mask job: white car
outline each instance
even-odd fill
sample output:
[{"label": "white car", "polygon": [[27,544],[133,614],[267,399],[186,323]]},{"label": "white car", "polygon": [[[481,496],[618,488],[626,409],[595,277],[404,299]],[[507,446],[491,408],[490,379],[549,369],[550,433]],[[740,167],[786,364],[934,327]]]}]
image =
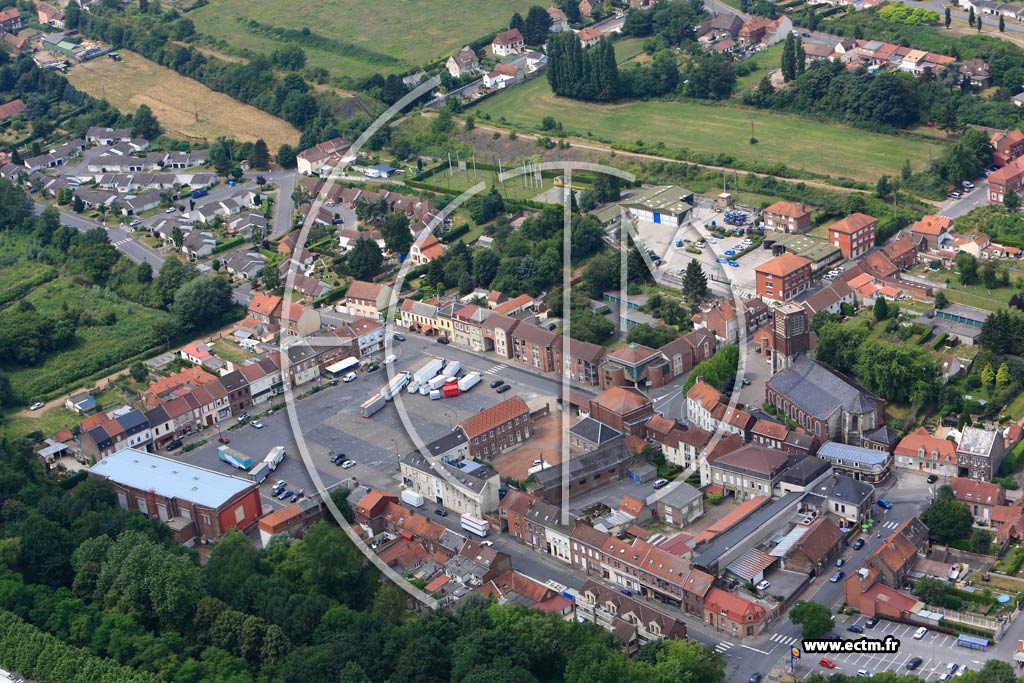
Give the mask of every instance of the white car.
[{"label": "white car", "polygon": [[923,639],[928,632],[927,628],[922,626],[917,629],[914,634],[912,638],[919,640]]},{"label": "white car", "polygon": [[45,404],[42,402],[36,402],[30,406],[30,410],[34,411],[43,408]]},{"label": "white car", "polygon": [[342,464],[342,468],[344,469],[348,469],[353,467],[357,464],[354,461],[350,460],[345,460]]},{"label": "white car", "polygon": [[762,580],[761,582],[756,585],[757,590],[759,591],[763,591],[767,589],[770,585],[770,583],[766,580]]},{"label": "white car", "polygon": [[392,354],[386,357],[383,362],[385,365],[389,365],[394,363],[397,359],[396,355]]},{"label": "white car", "polygon": [[262,429],[264,425],[263,425],[261,421],[257,420],[252,420],[254,421],[250,422],[251,426],[252,426],[257,429]]},{"label": "white car", "polygon": [[168,207],[170,208],[166,209],[165,213],[170,214],[172,214],[176,212],[176,208],[174,207]]},{"label": "white car", "polygon": [[356,373],[350,372],[342,376],[342,380],[345,384],[355,380],[357,377]]}]

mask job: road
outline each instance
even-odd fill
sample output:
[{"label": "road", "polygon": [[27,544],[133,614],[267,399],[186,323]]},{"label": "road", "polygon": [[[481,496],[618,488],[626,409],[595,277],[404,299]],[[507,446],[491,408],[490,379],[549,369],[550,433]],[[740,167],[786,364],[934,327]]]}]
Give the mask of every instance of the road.
[{"label": "road", "polygon": [[[108,227],[94,221],[72,213],[60,211],[60,219],[62,224],[75,228],[81,232],[85,232],[97,228],[105,229],[109,240],[115,247],[135,263],[147,262],[152,266],[154,274],[158,273],[164,260],[160,254],[146,246],[133,236],[130,228]],[[33,202],[33,211],[37,216],[49,205],[38,202]]]},{"label": "road", "polygon": [[960,200],[949,200],[945,202],[938,212],[939,215],[953,219],[963,216],[977,208],[987,205],[988,187],[988,182],[987,178],[974,180],[976,188],[966,193]]},{"label": "road", "polygon": [[272,233],[269,239],[275,239],[283,235],[290,230],[295,209],[292,195],[296,187],[298,175],[297,171],[283,171],[266,174],[267,181],[277,186],[277,195],[276,199]]}]

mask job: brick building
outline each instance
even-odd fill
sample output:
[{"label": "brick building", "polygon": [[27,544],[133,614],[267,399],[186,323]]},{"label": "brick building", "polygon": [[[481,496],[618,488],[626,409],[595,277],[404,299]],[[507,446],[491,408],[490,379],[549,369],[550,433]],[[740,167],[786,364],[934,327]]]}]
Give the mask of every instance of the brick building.
[{"label": "brick building", "polygon": [[467,438],[469,445],[469,454],[471,458],[490,459],[507,449],[518,446],[530,438],[532,424],[530,410],[526,403],[521,397],[513,396],[462,421],[458,425]]},{"label": "brick building", "polygon": [[779,201],[763,209],[763,219],[766,230],[780,231],[787,233],[804,233],[811,227],[811,209],[802,203],[783,201]]},{"label": "brick building", "polygon": [[830,243],[839,248],[844,258],[849,259],[855,259],[867,253],[874,245],[877,233],[877,219],[862,213],[854,213],[828,227],[828,238]]},{"label": "brick building", "polygon": [[645,435],[644,426],[654,413],[652,402],[638,390],[621,387],[611,387],[590,400],[590,417],[602,423],[611,427],[621,433],[641,437]]},{"label": "brick building", "polygon": [[757,294],[762,298],[778,301],[787,301],[807,290],[810,284],[811,274],[811,261],[804,257],[789,253],[784,253],[755,268]]}]

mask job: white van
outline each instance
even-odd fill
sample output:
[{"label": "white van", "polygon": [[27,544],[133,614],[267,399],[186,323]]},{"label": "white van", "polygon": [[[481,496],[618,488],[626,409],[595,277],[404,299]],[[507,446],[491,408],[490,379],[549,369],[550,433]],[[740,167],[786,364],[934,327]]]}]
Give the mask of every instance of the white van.
[{"label": "white van", "polygon": [[439,390],[431,390],[428,397],[432,400],[439,400],[443,397],[443,393]]},{"label": "white van", "polygon": [[385,365],[389,365],[395,362],[397,359],[396,355],[392,354],[390,354],[385,358],[383,362]]}]

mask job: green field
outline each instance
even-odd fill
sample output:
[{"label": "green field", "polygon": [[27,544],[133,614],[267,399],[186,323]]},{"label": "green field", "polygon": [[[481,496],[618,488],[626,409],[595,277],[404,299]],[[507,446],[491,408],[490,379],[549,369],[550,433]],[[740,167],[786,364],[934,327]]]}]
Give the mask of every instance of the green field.
[{"label": "green field", "polygon": [[[686,148],[703,152],[728,154],[737,157],[755,156],[760,159],[820,173],[874,182],[881,174],[898,175],[905,158],[916,168],[924,168],[928,158],[928,143],[914,138],[883,135],[791,115],[726,105],[717,105],[694,102],[649,101],[607,105],[581,102],[553,96],[546,79],[537,78],[484,101],[476,109],[490,115],[493,122],[505,121],[518,127],[537,128],[544,116],[552,116],[561,121],[567,132],[606,141],[663,143],[670,148]],[[758,144],[749,145],[752,120]]]},{"label": "green field", "polygon": [[226,41],[230,46],[267,54],[283,43],[269,35],[258,35],[237,17],[275,27],[299,30],[309,28],[313,33],[362,50],[397,58],[398,64],[377,63],[352,49],[324,49],[301,43],[311,65],[326,68],[334,75],[360,78],[376,73],[397,73],[448,56],[472,41],[506,28],[513,13],[518,12],[525,16],[532,2],[525,0],[478,0],[470,5],[454,0],[435,0],[415,2],[411,0],[380,0],[376,2],[364,2],[360,0],[268,0],[260,2],[249,0],[211,0],[209,4],[188,14],[201,33]]},{"label": "green field", "polygon": [[750,90],[757,86],[765,75],[771,71],[780,67],[781,57],[784,46],[784,42],[779,42],[763,51],[748,59],[745,63],[757,66],[752,72],[737,79],[736,88],[734,97],[741,97],[745,91]]}]

